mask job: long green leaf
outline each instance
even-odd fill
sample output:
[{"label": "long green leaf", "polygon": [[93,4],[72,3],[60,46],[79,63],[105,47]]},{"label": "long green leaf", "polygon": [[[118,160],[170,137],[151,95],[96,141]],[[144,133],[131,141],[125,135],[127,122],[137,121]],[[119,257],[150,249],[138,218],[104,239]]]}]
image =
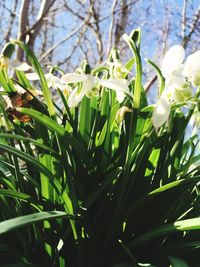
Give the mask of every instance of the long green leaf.
[{"label": "long green leaf", "polygon": [[154,229],[142,235],[129,243],[128,246],[132,248],[133,247],[135,247],[150,240],[161,236],[178,232],[189,231],[200,230],[200,217],[196,217],[198,218],[195,218],[184,220],[177,221],[173,223],[167,224]]},{"label": "long green leaf", "polygon": [[18,135],[14,134],[2,133],[0,133],[0,137],[11,139],[20,140],[20,141],[29,142],[33,144],[37,147],[39,147],[54,154],[57,154],[55,150],[54,150],[48,146],[37,141],[33,139]]},{"label": "long green leaf", "polygon": [[157,65],[150,60],[148,58],[147,62],[151,65],[152,65],[152,66],[156,72],[157,78],[158,76],[159,84],[159,96],[161,95],[164,89],[164,78],[161,72],[161,71]]},{"label": "long green leaf", "polygon": [[41,207],[39,207],[39,206],[34,199],[32,199],[30,195],[23,193],[15,191],[8,189],[0,189],[0,196],[4,196],[11,197],[15,199],[17,199],[27,202],[37,209],[39,211],[41,211]]},{"label": "long green leaf", "polygon": [[54,177],[50,171],[43,165],[39,163],[39,162],[29,155],[19,150],[0,141],[0,147],[9,153],[10,153],[20,158],[26,162],[30,163],[33,167],[34,166],[37,171],[41,172],[47,176],[52,186],[56,189],[57,193],[61,195],[66,205],[67,211],[68,212],[72,214],[73,214],[73,210],[71,201],[66,191],[66,190],[63,189],[60,183],[57,179],[54,179]]},{"label": "long green leaf", "polygon": [[59,135],[64,136],[65,132],[65,129],[52,119],[47,116],[44,114],[35,110],[26,108],[18,108],[17,110],[20,112],[30,116],[31,117],[35,119],[53,131],[54,131]]},{"label": "long green leaf", "polygon": [[26,215],[0,222],[0,234],[2,234],[10,231],[15,230],[21,227],[40,222],[47,220],[51,220],[53,219],[67,217],[70,219],[72,219],[72,215],[65,213],[67,212],[59,211],[51,211],[47,212],[42,212]]},{"label": "long green leaf", "polygon": [[56,122],[47,116],[42,113],[39,112],[32,109],[22,108],[17,109],[22,113],[26,114],[38,121],[51,130],[57,133],[60,136],[65,138],[63,139],[62,140],[64,144],[70,145],[77,151],[80,157],[83,161],[88,167],[89,168],[91,168],[91,161],[87,153],[84,149],[82,145],[82,143],[78,142],[74,137],[66,132],[65,129]]},{"label": "long green leaf", "polygon": [[9,264],[1,265],[1,267],[39,267],[41,266],[33,264],[25,263],[11,263]]},{"label": "long green leaf", "polygon": [[139,51],[139,45],[138,47],[134,41],[133,41],[131,37],[130,37],[125,34],[123,35],[124,39],[127,43],[131,49],[133,53],[135,58],[136,68],[136,77],[134,87],[134,107],[135,109],[139,109],[140,105],[141,92],[142,86],[142,63]]}]

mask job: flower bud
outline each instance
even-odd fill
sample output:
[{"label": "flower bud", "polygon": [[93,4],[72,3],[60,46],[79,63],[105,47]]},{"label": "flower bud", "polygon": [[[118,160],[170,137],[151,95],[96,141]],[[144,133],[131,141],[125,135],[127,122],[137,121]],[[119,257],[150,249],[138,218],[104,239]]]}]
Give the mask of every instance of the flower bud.
[{"label": "flower bud", "polygon": [[128,112],[132,112],[131,109],[127,108],[129,107],[124,106],[122,107],[117,111],[116,115],[116,119],[117,123],[119,123],[123,121],[124,119],[125,113]]},{"label": "flower bud", "polygon": [[4,70],[7,71],[9,64],[9,58],[5,56],[1,55],[0,58],[0,70]]}]

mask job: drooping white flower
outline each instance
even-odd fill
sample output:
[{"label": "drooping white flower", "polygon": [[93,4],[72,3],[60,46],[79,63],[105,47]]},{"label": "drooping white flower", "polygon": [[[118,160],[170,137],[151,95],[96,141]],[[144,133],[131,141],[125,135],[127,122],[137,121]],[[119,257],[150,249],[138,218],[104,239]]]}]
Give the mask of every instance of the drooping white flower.
[{"label": "drooping white flower", "polygon": [[[49,88],[56,88],[54,89],[58,88],[62,89],[63,87],[63,86],[60,79],[56,76],[51,73],[47,73],[46,75],[45,73],[45,79],[46,77],[47,84]],[[27,79],[31,81],[35,81],[39,80],[39,75],[36,73],[27,73],[26,75]]]},{"label": "drooping white flower", "polygon": [[132,99],[133,97],[129,90],[129,86],[130,82],[126,79],[124,78],[129,72],[122,64],[120,60],[116,59],[112,62],[109,62],[107,63],[110,68],[110,78],[106,80],[102,80],[100,81],[100,85],[116,91],[116,97],[118,102],[121,103],[122,103],[126,95],[129,95]]},{"label": "drooping white flower", "polygon": [[110,75],[114,77],[121,78],[121,79],[125,77],[123,76],[126,75],[131,72],[124,66],[123,66],[122,62],[118,59],[114,59],[114,61],[112,62],[107,62],[107,64],[110,68]]},{"label": "drooping white flower", "polygon": [[183,75],[195,86],[199,86],[200,84],[200,50],[198,50],[198,51],[188,56],[184,65]]},{"label": "drooping white flower", "polygon": [[107,80],[102,80],[100,81],[100,85],[101,85],[108,88],[116,91],[117,102],[122,103],[126,95],[130,95],[128,96],[132,97],[132,95],[129,91],[129,86],[130,82],[129,81],[125,79],[121,79],[113,77]]},{"label": "drooping white flower", "polygon": [[47,73],[49,74],[45,74],[45,79],[46,77],[48,87],[51,88],[60,88],[62,87],[60,79],[56,76],[51,73]]},{"label": "drooping white flower", "polygon": [[170,76],[179,69],[180,65],[182,64],[185,57],[185,51],[183,47],[179,45],[175,45],[171,47],[165,55],[163,59],[161,70],[164,77],[166,78]]},{"label": "drooping white flower", "polygon": [[61,83],[66,84],[76,84],[81,82],[83,84],[80,86],[78,86],[74,89],[72,91],[68,99],[68,103],[69,107],[74,107],[78,105],[86,94],[87,97],[95,96],[96,92],[96,90],[95,89],[99,80],[98,78],[89,74],[82,74],[74,73],[70,73],[62,76],[61,81]]},{"label": "drooping white flower", "polygon": [[166,122],[168,118],[170,113],[170,109],[171,107],[169,102],[167,98],[163,95],[162,95],[158,101],[153,112],[153,116],[152,117],[153,124],[155,128],[159,128],[161,126]]},{"label": "drooping white flower", "polygon": [[183,74],[183,62],[185,54],[185,51],[183,47],[179,45],[176,45],[169,49],[164,58],[161,70],[163,75],[165,79],[165,87],[163,92],[155,107],[152,118],[154,127],[157,128],[161,126],[166,122],[168,118],[170,113],[171,105],[173,102],[178,103],[182,103],[188,99],[192,96],[192,90],[191,86],[187,83]]},{"label": "drooping white flower", "polygon": [[12,61],[8,57],[1,55],[0,58],[0,69],[3,69],[8,70],[8,68],[12,68],[16,70],[23,71],[27,71],[31,69],[32,67],[25,62],[21,62],[18,60],[17,59]]}]

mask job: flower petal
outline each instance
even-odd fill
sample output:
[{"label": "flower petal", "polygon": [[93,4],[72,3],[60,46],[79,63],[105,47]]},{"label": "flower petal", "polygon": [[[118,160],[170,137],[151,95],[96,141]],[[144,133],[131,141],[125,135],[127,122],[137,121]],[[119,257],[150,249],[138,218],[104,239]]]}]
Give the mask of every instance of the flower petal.
[{"label": "flower petal", "polygon": [[123,101],[126,95],[122,92],[120,91],[116,91],[116,97],[119,104],[120,102],[120,105]]},{"label": "flower petal", "polygon": [[71,109],[71,107],[76,107],[81,101],[85,94],[85,93],[82,89],[79,93],[78,90],[79,88],[78,87],[74,89],[71,93],[68,99],[68,105]]},{"label": "flower petal", "polygon": [[198,51],[194,53],[187,57],[184,67],[183,74],[186,77],[190,79],[194,86],[196,86],[200,85],[200,50],[198,50]]},{"label": "flower petal", "polygon": [[107,80],[102,80],[100,81],[100,85],[101,85],[108,88],[116,91],[123,92],[124,94],[128,94],[129,95],[132,97],[132,95],[129,91],[129,87],[128,87],[130,83],[128,80],[124,79],[111,78]]},{"label": "flower petal", "polygon": [[84,93],[85,91],[85,94],[89,91],[93,89],[94,87],[95,89],[96,84],[99,80],[98,78],[93,76],[89,74],[86,74],[85,77],[86,78],[83,82],[83,88],[82,86]]},{"label": "flower petal", "polygon": [[20,61],[16,59],[17,60],[15,60],[11,62],[10,61],[10,66],[17,70],[22,71],[27,71],[31,69],[32,67],[25,62],[20,62]]},{"label": "flower petal", "polygon": [[61,82],[64,83],[75,83],[82,82],[87,79],[86,75],[82,75],[77,73],[69,73],[64,75],[63,75],[61,79]]},{"label": "flower petal", "polygon": [[166,99],[162,96],[161,96],[156,105],[153,114],[152,119],[154,127],[157,128],[161,127],[167,120],[169,116],[170,112],[170,105]]},{"label": "flower petal", "polygon": [[181,89],[177,88],[174,89],[174,101],[177,103],[182,103],[192,97],[193,92],[191,87],[190,86],[186,86],[186,87]]},{"label": "flower petal", "polygon": [[47,73],[49,74],[45,74],[45,77],[47,81],[48,87],[57,88],[61,88],[62,86],[60,79],[56,76],[51,73]]},{"label": "flower petal", "polygon": [[187,76],[191,76],[196,73],[196,72],[200,70],[200,50],[198,50],[198,51],[188,56],[185,63],[184,67],[184,71],[183,72],[184,76],[189,77]]},{"label": "flower petal", "polygon": [[173,45],[168,51],[164,57],[161,69],[162,71],[163,76],[166,77],[170,75],[181,65],[183,61],[185,56],[185,52],[184,48],[180,45]]},{"label": "flower petal", "polygon": [[15,89],[16,89],[18,93],[23,94],[27,91],[19,85],[17,84],[15,84]]},{"label": "flower petal", "polygon": [[37,73],[27,73],[25,74],[28,80],[33,81],[39,80],[39,77]]}]

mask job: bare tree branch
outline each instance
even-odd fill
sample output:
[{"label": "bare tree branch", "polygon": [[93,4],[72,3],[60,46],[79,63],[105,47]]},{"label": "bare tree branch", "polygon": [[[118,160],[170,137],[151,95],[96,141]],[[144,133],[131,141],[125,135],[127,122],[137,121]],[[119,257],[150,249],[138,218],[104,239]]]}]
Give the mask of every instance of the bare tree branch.
[{"label": "bare tree branch", "polygon": [[4,36],[5,42],[7,43],[9,41],[13,25],[16,15],[16,11],[18,2],[18,0],[15,0],[14,3],[12,12],[10,14],[10,20],[8,24],[8,28]]},{"label": "bare tree branch", "polygon": [[182,39],[184,39],[186,30],[186,19],[187,5],[187,0],[184,0],[182,10],[182,28],[181,35]]},{"label": "bare tree branch", "polygon": [[42,0],[42,1],[38,14],[37,20],[33,26],[29,29],[28,28],[28,32],[23,33],[26,35],[29,34],[30,36],[30,40],[29,38],[28,45],[29,45],[31,49],[33,49],[34,41],[36,38],[44,22],[44,18],[47,14],[52,5],[54,4],[55,0]]},{"label": "bare tree branch", "polygon": [[93,33],[96,38],[97,48],[99,56],[99,62],[100,64],[103,60],[103,48],[102,37],[99,24],[99,14],[96,12],[94,4],[94,0],[90,0],[90,5],[91,13],[93,17],[95,22],[94,21],[95,30],[92,26],[91,29]]},{"label": "bare tree branch", "polygon": [[109,29],[108,44],[107,51],[107,55],[109,55],[112,45],[112,43],[113,31],[115,18],[114,15],[115,8],[117,4],[118,0],[113,0],[113,2],[111,10],[111,21]]},{"label": "bare tree branch", "polygon": [[[19,25],[18,38],[20,41],[25,42],[26,35],[25,37],[24,33],[26,31],[28,24],[28,17],[29,7],[30,1],[24,0],[22,0],[21,6],[20,19]],[[17,59],[21,61],[23,60],[24,53],[22,49],[18,47],[17,52]]]},{"label": "bare tree branch", "polygon": [[195,31],[198,25],[198,24],[200,17],[200,7],[199,7],[197,12],[194,16],[192,25],[190,26],[190,30],[188,34],[184,36],[184,38],[182,42],[183,47],[186,47],[192,35]]},{"label": "bare tree branch", "polygon": [[115,43],[116,47],[119,42],[121,37],[125,31],[126,25],[128,25],[128,16],[130,12],[130,10],[129,6],[127,2],[127,0],[121,0],[121,7],[123,11],[124,12],[120,12],[120,14],[118,16],[117,24],[115,28]]},{"label": "bare tree branch", "polygon": [[44,53],[40,59],[40,61],[43,61],[51,52],[57,48],[62,44],[68,40],[80,31],[82,27],[86,24],[87,24],[87,20],[88,22],[90,18],[90,14],[81,25],[80,23],[80,26],[77,28],[76,28],[68,35],[60,41],[58,42],[48,50],[47,49],[46,53]]}]

